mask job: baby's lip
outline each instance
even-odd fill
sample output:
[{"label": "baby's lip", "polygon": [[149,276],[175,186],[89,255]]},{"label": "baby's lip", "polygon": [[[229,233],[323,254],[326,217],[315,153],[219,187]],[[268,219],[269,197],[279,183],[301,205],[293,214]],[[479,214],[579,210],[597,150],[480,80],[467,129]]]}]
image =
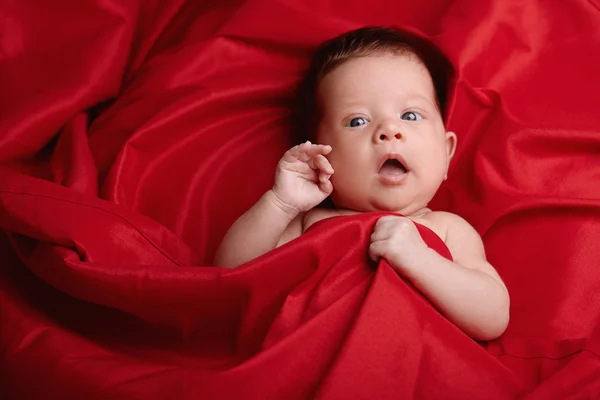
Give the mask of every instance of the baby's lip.
[{"label": "baby's lip", "polygon": [[406,172],[409,172],[410,170],[406,162],[406,161],[402,155],[398,153],[387,153],[381,158],[377,168],[378,173],[387,160],[397,160],[406,170]]}]

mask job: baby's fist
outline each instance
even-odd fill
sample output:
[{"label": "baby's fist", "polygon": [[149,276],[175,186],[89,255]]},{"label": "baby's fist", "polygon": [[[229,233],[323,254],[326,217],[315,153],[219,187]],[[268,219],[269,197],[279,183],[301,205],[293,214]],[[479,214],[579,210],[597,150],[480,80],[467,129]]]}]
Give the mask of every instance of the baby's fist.
[{"label": "baby's fist", "polygon": [[369,249],[369,255],[375,262],[382,258],[386,259],[390,265],[401,273],[412,267],[418,268],[418,264],[424,251],[427,251],[428,247],[421,237],[415,225],[410,219],[400,216],[384,216],[379,219],[375,225],[371,238],[371,243]]}]

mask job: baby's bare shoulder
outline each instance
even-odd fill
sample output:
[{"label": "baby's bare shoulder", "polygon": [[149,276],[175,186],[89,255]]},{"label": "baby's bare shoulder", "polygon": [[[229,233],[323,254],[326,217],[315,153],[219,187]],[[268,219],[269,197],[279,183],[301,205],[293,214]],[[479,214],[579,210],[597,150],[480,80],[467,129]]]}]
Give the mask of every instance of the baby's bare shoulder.
[{"label": "baby's bare shoulder", "polygon": [[441,221],[452,224],[463,222],[467,222],[464,219],[456,214],[444,211],[431,211],[423,216],[426,218],[435,221]]},{"label": "baby's bare shoulder", "polygon": [[431,220],[436,222],[441,223],[445,226],[448,234],[456,234],[461,232],[466,231],[470,233],[476,232],[472,225],[459,215],[448,212],[442,211],[433,211],[426,216]]},{"label": "baby's bare shoulder", "polygon": [[438,212],[428,210],[425,212],[420,213],[415,216],[408,217],[414,222],[424,226],[430,229],[435,233],[446,243],[447,226],[447,222],[443,215]]},{"label": "baby's bare shoulder", "polygon": [[445,227],[445,242],[455,259],[465,259],[468,265],[471,258],[485,259],[485,253],[481,236],[472,225],[463,218],[455,214],[447,212],[432,212],[427,216],[432,220],[434,220]]},{"label": "baby's bare shoulder", "polygon": [[446,244],[451,241],[456,241],[456,239],[464,239],[466,236],[472,238],[475,234],[479,239],[479,236],[472,226],[463,218],[453,213],[441,211],[431,211],[412,219],[415,220],[414,221],[426,226],[439,235]]}]

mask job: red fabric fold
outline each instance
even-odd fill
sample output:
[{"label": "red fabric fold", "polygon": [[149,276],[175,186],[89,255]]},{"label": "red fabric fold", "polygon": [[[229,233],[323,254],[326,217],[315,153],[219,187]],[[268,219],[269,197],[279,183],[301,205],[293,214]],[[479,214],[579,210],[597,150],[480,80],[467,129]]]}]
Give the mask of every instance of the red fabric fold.
[{"label": "red fabric fold", "polygon": [[[0,338],[0,397],[10,399],[73,398],[97,399],[468,398],[595,398],[600,396],[600,255],[597,244],[600,239],[600,115],[597,111],[600,7],[594,1],[552,2],[429,0],[423,3],[378,0],[373,2],[259,1],[194,2],[149,0],[131,2],[62,0],[52,3],[9,0],[0,4]],[[211,266],[215,250],[228,227],[271,186],[277,160],[294,141],[294,90],[316,44],[346,30],[371,24],[396,26],[438,46],[454,68],[446,115],[448,129],[457,132],[459,144],[449,176],[431,206],[462,215],[482,233],[488,257],[507,284],[511,297],[511,321],[507,332],[497,341],[479,344],[463,334],[384,262],[374,266],[367,258],[368,238],[379,213],[323,220],[298,239],[232,271]],[[448,258],[450,254],[438,237],[424,227],[418,227],[427,244]]]}]

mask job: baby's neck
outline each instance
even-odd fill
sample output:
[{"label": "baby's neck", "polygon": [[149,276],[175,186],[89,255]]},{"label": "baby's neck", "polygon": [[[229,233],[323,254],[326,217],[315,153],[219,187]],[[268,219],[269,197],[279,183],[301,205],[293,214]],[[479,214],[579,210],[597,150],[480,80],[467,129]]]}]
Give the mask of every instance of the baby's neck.
[{"label": "baby's neck", "polygon": [[[408,214],[401,212],[395,212],[409,218],[417,218],[422,217],[432,212],[432,210],[426,207],[424,207],[416,211]],[[335,212],[341,215],[353,215],[368,212],[378,212],[376,211],[365,211],[334,207]],[[392,212],[394,211],[389,211]]]}]

